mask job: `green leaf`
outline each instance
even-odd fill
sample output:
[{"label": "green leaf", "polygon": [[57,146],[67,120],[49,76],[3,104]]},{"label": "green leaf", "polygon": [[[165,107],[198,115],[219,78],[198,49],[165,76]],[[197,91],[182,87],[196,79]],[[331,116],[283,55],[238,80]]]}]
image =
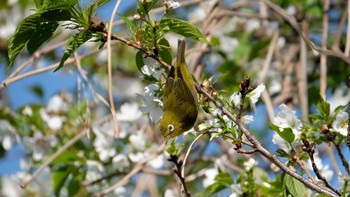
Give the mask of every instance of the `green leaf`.
[{"label": "green leaf", "polygon": [[135,58],[136,64],[136,65],[139,71],[141,71],[141,69],[145,64],[143,58],[143,53],[140,51],[139,50],[136,54],[136,60]]},{"label": "green leaf", "polygon": [[61,166],[61,167],[53,171],[52,175],[53,181],[53,188],[55,195],[56,196],[60,196],[60,192],[62,188],[68,177],[72,171],[72,168],[69,166]]},{"label": "green leaf", "polygon": [[83,31],[76,34],[69,39],[67,44],[66,49],[62,58],[59,65],[54,71],[55,72],[63,67],[65,61],[69,58],[71,54],[83,44],[91,38],[92,36],[91,32],[87,31]]},{"label": "green leaf", "polygon": [[193,25],[185,21],[179,19],[173,18],[169,19],[164,19],[161,21],[160,22],[160,30],[167,31],[166,29],[169,28],[170,31],[181,35],[187,38],[190,38],[198,40],[204,43],[210,43],[200,31]]},{"label": "green leaf", "polygon": [[53,10],[46,11],[42,13],[41,12],[41,17],[47,21],[63,21],[70,20],[71,17],[71,13],[66,9],[55,9]]},{"label": "green leaf", "polygon": [[230,185],[232,185],[234,182],[230,174],[226,172],[222,172],[220,173],[217,175],[216,175],[215,179],[216,181]]},{"label": "green leaf", "polygon": [[279,127],[271,123],[269,123],[270,128],[276,132],[281,138],[290,143],[291,143],[295,140],[295,136],[291,128],[283,128],[282,132]]},{"label": "green leaf", "polygon": [[40,22],[40,15],[38,14],[34,14],[29,16],[22,21],[17,28],[15,33],[12,37],[9,42],[8,50],[9,64],[9,68],[12,67],[16,58],[23,48],[32,37],[34,33],[35,34],[38,23],[39,20]]},{"label": "green leaf", "polygon": [[305,192],[306,192],[306,188],[305,188],[304,184],[303,184],[299,181],[287,174],[286,173],[283,179],[283,187],[287,189],[289,193],[296,197],[303,196],[304,196]]},{"label": "green leaf", "polygon": [[35,0],[36,7],[38,11],[50,10],[62,8],[69,8],[77,4],[78,2],[78,0]]},{"label": "green leaf", "polygon": [[28,41],[27,45],[27,49],[29,53],[29,54],[33,54],[42,44],[50,38],[51,38],[54,32],[57,28],[59,24],[56,22],[49,22],[45,23],[42,23],[36,30],[32,35],[32,38]]},{"label": "green leaf", "polygon": [[128,27],[132,34],[133,39],[135,39],[135,35],[137,31],[137,29],[133,22],[130,20],[129,19],[129,18],[118,13],[117,14],[125,23],[127,27]]},{"label": "green leaf", "polygon": [[168,146],[166,150],[167,150],[167,151],[170,155],[174,155],[178,157],[181,153],[183,148],[182,146],[176,146],[175,144],[175,140],[173,140],[169,146]]},{"label": "green leaf", "polygon": [[321,97],[319,102],[317,104],[317,108],[323,117],[326,122],[330,121],[329,120],[330,114],[330,104],[328,103]]},{"label": "green leaf", "polygon": [[172,57],[170,45],[168,41],[164,38],[162,38],[158,43],[160,49],[159,50],[159,54],[163,61],[164,61],[168,64],[171,65],[172,63]]},{"label": "green leaf", "polygon": [[227,188],[228,186],[218,182],[216,182],[212,184],[206,188],[205,187],[204,194],[213,194],[223,190]]}]

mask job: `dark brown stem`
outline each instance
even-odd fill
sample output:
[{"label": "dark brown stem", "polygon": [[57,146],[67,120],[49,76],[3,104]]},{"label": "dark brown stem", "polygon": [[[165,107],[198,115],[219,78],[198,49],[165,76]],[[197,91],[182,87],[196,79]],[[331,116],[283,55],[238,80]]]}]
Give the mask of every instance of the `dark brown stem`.
[{"label": "dark brown stem", "polygon": [[185,176],[184,178],[181,174],[181,171],[183,163],[182,160],[178,160],[178,157],[175,155],[170,155],[170,158],[167,160],[175,164],[175,169],[174,167],[173,171],[178,177],[182,185],[183,189],[183,191],[182,192],[185,197],[191,197],[191,195],[188,190],[185,182]]},{"label": "dark brown stem", "polygon": [[314,158],[315,147],[314,143],[310,143],[306,140],[302,140],[308,154],[310,158],[312,165],[313,170],[315,173],[318,179],[322,180],[325,185],[333,191],[339,195],[341,195],[341,193],[329,184],[327,180],[326,180],[324,176],[322,176],[319,170],[319,169],[316,164]]}]

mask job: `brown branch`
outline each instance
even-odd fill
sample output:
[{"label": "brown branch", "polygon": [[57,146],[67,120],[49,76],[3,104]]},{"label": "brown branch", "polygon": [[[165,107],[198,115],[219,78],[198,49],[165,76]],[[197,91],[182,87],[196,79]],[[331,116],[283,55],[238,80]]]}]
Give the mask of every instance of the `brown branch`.
[{"label": "brown branch", "polygon": [[234,121],[238,127],[244,134],[250,142],[254,145],[258,152],[275,164],[277,166],[286,173],[290,175],[301,182],[309,188],[317,192],[326,194],[327,195],[336,197],[338,195],[332,191],[326,188],[324,188],[318,185],[311,182],[300,175],[293,171],[289,168],[282,162],[281,162],[277,156],[273,154],[263,147],[261,143],[257,140],[243,124],[240,120],[229,111],[219,102],[209,94],[200,86],[196,83],[196,88],[199,93],[204,95],[211,101],[220,109],[221,109],[223,114],[227,115],[230,119]]},{"label": "brown branch", "polygon": [[314,143],[310,143],[305,139],[302,140],[302,141],[309,156],[311,161],[312,167],[318,179],[322,180],[325,185],[333,191],[339,195],[341,195],[341,193],[329,184],[327,180],[326,180],[324,176],[322,176],[319,170],[319,169],[316,164],[314,158],[315,149],[315,145]]},{"label": "brown branch", "polygon": [[[326,99],[327,81],[327,57],[325,54],[321,53],[320,58],[320,93],[321,97],[325,100]],[[326,50],[327,48],[328,27],[328,21],[329,17],[328,15],[330,4],[329,0],[324,0],[323,3],[323,12],[322,23],[322,50]]]},{"label": "brown branch", "polygon": [[297,31],[299,35],[303,36],[302,37],[308,45],[311,48],[316,51],[325,55],[337,57],[350,64],[350,58],[342,53],[340,52],[327,49],[324,49],[317,46],[310,40],[300,28],[296,19],[288,14],[287,12],[272,2],[268,0],[261,0],[263,1],[274,11],[279,15],[287,22],[291,25],[291,27]]},{"label": "brown branch", "polygon": [[178,159],[179,158],[175,155],[170,155],[170,158],[167,160],[175,164],[175,168],[173,170],[174,173],[176,174],[180,181],[182,185],[182,194],[186,197],[191,197],[191,195],[188,190],[185,182],[185,178],[186,177],[182,176],[181,171],[183,165],[183,161]]}]

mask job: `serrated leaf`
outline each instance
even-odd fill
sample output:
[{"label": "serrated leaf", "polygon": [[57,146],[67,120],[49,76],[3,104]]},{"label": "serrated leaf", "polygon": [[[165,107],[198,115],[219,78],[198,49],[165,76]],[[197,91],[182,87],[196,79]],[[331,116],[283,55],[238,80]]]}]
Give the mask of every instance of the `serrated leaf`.
[{"label": "serrated leaf", "polygon": [[124,22],[130,31],[131,31],[133,39],[135,39],[135,35],[137,31],[137,29],[133,22],[130,20],[129,19],[129,18],[118,13],[117,14]]},{"label": "serrated leaf", "polygon": [[83,44],[91,38],[92,38],[92,36],[91,32],[87,31],[83,31],[76,34],[69,39],[67,45],[66,44],[66,49],[62,58],[59,65],[54,71],[55,72],[63,67],[65,61],[69,58],[71,54]]},{"label": "serrated leaf", "polygon": [[280,127],[277,126],[271,123],[269,123],[270,128],[276,132],[281,138],[290,143],[291,143],[295,140],[295,136],[291,128],[283,128],[281,132]]},{"label": "serrated leaf", "polygon": [[179,19],[173,18],[169,19],[164,19],[161,21],[160,22],[160,29],[162,30],[166,30],[166,28],[169,28],[169,31],[179,34],[187,38],[190,38],[198,40],[204,43],[206,43],[210,44],[210,43],[200,31],[193,25],[185,21]]},{"label": "serrated leaf", "polygon": [[304,196],[305,192],[306,192],[306,188],[305,188],[304,184],[303,184],[299,181],[290,176],[291,175],[285,174],[283,181],[283,185],[289,192],[291,194],[296,197],[303,196]]},{"label": "serrated leaf", "polygon": [[162,38],[158,43],[159,47],[160,45],[159,54],[163,61],[164,61],[168,64],[171,65],[172,63],[172,57],[170,45],[168,41],[164,38]]},{"label": "serrated leaf", "polygon": [[141,69],[145,64],[143,58],[143,53],[140,51],[139,50],[136,54],[135,61],[136,61],[136,65],[139,71],[141,71]]},{"label": "serrated leaf", "polygon": [[49,10],[42,13],[41,12],[41,17],[47,21],[63,21],[70,20],[71,16],[71,13],[66,9],[55,9],[53,10]]},{"label": "serrated leaf", "polygon": [[38,14],[34,14],[29,16],[22,21],[17,28],[15,33],[11,38],[9,42],[8,50],[9,64],[9,68],[13,65],[15,60],[18,55],[22,50],[27,43],[32,37],[35,32],[37,27],[38,21],[40,21],[40,15]]},{"label": "serrated leaf", "polygon": [[32,38],[28,41],[27,45],[27,49],[29,53],[29,54],[33,54],[42,44],[50,38],[51,38],[54,32],[57,28],[59,24],[56,22],[50,22],[46,23],[42,23],[39,28],[36,29],[35,33],[33,33]]}]

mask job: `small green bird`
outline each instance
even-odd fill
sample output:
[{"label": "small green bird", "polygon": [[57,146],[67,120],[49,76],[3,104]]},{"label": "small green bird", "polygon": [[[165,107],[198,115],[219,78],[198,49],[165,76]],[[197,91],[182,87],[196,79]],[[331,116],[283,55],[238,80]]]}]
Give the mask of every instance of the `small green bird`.
[{"label": "small green bird", "polygon": [[163,101],[163,116],[160,123],[160,128],[161,134],[165,137],[173,138],[179,135],[192,128],[197,119],[198,111],[198,104],[197,93],[194,85],[194,81],[191,75],[188,70],[185,59],[185,40],[179,40],[178,45],[177,58],[175,66],[172,66],[165,84],[164,90]]}]

